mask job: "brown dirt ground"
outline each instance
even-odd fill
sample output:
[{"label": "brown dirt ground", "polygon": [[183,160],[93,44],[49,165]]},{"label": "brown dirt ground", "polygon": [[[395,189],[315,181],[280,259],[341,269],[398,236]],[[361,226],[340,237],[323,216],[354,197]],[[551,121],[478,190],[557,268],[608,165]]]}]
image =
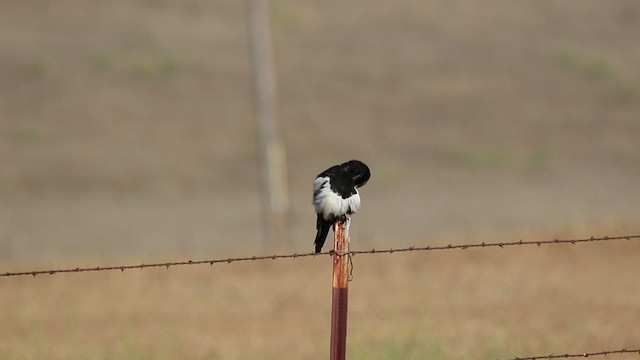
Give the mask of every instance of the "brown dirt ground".
[{"label": "brown dirt ground", "polygon": [[[288,158],[292,245],[278,248],[261,245],[256,142],[252,119],[246,12],[242,1],[113,1],[102,3],[62,0],[37,2],[6,2],[0,17],[0,273],[19,267],[83,262],[139,262],[154,259],[211,258],[282,251],[310,251],[314,228],[309,186],[315,174],[335,163],[356,157],[372,168],[372,181],[362,190],[363,208],[353,219],[352,248],[561,237],[638,233],[640,210],[640,4],[637,0],[449,1],[272,1],[272,10],[280,96],[279,116]],[[300,261],[296,272],[288,263],[233,265],[213,272],[202,269],[61,277],[1,280],[2,332],[0,358],[115,358],[175,357],[282,358],[289,351],[300,358],[316,358],[326,350],[327,291],[326,268],[319,259]],[[351,320],[353,357],[374,358],[365,348],[375,342],[381,354],[421,344],[415,352],[436,358],[439,345],[447,358],[514,356],[521,351],[563,351],[629,345],[637,338],[638,289],[633,280],[637,249],[622,246],[568,251],[504,252],[510,256],[470,252],[463,255],[384,257],[358,260],[358,281],[353,283]],[[388,289],[367,275],[378,274]],[[430,276],[437,263],[442,274]]]}]

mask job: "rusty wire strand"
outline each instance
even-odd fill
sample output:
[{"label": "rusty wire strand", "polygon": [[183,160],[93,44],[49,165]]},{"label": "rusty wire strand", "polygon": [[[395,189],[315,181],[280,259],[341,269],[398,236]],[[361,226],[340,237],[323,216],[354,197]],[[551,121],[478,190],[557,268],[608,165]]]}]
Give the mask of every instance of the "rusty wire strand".
[{"label": "rusty wire strand", "polygon": [[640,355],[640,349],[628,349],[624,348],[619,350],[605,350],[598,352],[587,353],[575,354],[563,354],[555,355],[553,354],[541,356],[523,357],[516,357],[507,360],[540,360],[544,359],[577,358],[586,358],[598,356],[605,356],[613,354],[632,354],[636,353]]},{"label": "rusty wire strand", "polygon": [[[191,260],[172,262],[167,262],[133,265],[82,267],[59,269],[13,272],[0,273],[0,277],[22,276],[26,276],[30,275],[34,277],[42,274],[73,273],[117,270],[140,269],[156,267],[166,267],[167,269],[172,266],[195,265],[239,262],[243,261],[270,260],[289,258],[312,257],[319,255],[334,255],[334,250],[318,253],[311,252],[298,254],[298,253],[279,255],[240,257],[220,259],[200,260],[195,261]],[[473,248],[494,248],[498,247],[503,248],[508,246],[535,245],[567,244],[569,243],[574,245],[580,243],[608,241],[631,240],[635,240],[640,239],[640,235],[624,235],[626,236],[604,237],[593,237],[582,239],[561,239],[530,241],[525,241],[489,243],[484,242],[475,244],[448,245],[442,246],[411,247],[395,249],[391,248],[387,249],[378,249],[350,251],[344,254],[337,254],[352,256],[356,254],[388,254],[404,252],[430,251],[449,250],[458,249],[463,250]]]}]

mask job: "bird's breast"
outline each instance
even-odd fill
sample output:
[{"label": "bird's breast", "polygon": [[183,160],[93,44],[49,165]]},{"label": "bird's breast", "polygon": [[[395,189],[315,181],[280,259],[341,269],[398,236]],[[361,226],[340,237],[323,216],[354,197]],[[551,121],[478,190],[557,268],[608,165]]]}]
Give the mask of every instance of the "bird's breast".
[{"label": "bird's breast", "polygon": [[344,198],[332,190],[329,177],[317,178],[314,183],[314,198],[313,200],[316,213],[321,214],[325,220],[331,220],[344,215],[356,213],[360,206],[361,201],[357,190],[351,196]]}]

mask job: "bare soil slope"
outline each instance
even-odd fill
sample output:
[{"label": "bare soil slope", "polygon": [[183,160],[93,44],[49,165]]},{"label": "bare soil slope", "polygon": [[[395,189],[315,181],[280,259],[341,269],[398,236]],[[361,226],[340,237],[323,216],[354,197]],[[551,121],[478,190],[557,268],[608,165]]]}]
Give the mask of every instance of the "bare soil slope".
[{"label": "bare soil slope", "polygon": [[[640,140],[640,4],[636,1],[483,1],[415,1],[297,2],[280,0],[271,3],[279,78],[281,130],[287,146],[292,207],[293,250],[310,250],[314,229],[309,190],[316,173],[335,163],[357,157],[372,167],[373,180],[362,190],[364,205],[354,222],[354,246],[435,242],[464,235],[550,235],[559,228],[586,231],[635,221],[640,213]],[[200,1],[174,2],[114,1],[102,4],[65,0],[40,3],[16,2],[4,4],[0,19],[0,241],[4,258],[22,259],[87,255],[216,254],[260,249],[260,226],[255,137],[253,128],[245,9],[242,1]]]}]

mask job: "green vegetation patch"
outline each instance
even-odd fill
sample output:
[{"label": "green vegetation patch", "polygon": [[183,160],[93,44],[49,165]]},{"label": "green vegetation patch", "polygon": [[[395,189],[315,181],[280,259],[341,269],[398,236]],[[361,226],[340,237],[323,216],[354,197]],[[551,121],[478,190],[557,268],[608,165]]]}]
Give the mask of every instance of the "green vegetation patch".
[{"label": "green vegetation patch", "polygon": [[593,55],[570,48],[560,49],[554,53],[554,58],[561,64],[568,68],[572,69],[581,74],[588,77],[602,79],[610,78],[616,75],[618,71],[616,64],[611,60],[606,58]]},{"label": "green vegetation patch", "polygon": [[168,55],[160,56],[156,58],[148,56],[139,58],[133,61],[130,67],[131,73],[135,76],[141,78],[150,78],[175,74],[185,68],[186,62],[180,57],[174,54],[170,54]]},{"label": "green vegetation patch", "polygon": [[349,351],[348,358],[358,360],[360,359],[365,360],[412,360],[427,359],[436,360],[445,358],[445,350],[442,344],[434,338],[421,338],[417,336],[363,340],[349,346]]},{"label": "green vegetation patch", "polygon": [[465,167],[491,169],[504,169],[521,168],[544,169],[549,167],[553,159],[553,154],[548,148],[542,148],[527,152],[518,150],[504,146],[492,146],[494,147],[481,148],[469,150],[460,150],[451,152],[448,157],[449,162],[453,164]]},{"label": "green vegetation patch", "polygon": [[34,58],[26,64],[26,69],[29,74],[36,78],[44,78],[51,74],[54,68],[53,63],[50,61],[43,58]]}]

